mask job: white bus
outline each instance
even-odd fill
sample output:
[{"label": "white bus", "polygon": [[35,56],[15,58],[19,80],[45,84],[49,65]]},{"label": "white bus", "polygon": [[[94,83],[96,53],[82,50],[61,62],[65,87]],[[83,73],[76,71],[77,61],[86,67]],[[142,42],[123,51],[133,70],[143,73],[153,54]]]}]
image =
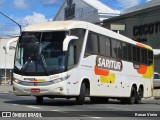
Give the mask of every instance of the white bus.
[{"label": "white bus", "polygon": [[147,98],[152,96],[153,82],[153,52],[151,47],[134,41],[128,38],[114,32],[90,23],[79,21],[58,21],[56,22],[49,22],[32,25],[25,27],[18,41],[15,58],[13,88],[15,95],[35,96],[37,104],[43,104],[43,97],[56,98],[76,98],[76,104],[84,104],[85,97],[90,97],[91,102],[95,103],[102,102],[108,102],[108,98],[121,100],[124,103],[132,104],[137,103],[141,103],[141,98]]}]

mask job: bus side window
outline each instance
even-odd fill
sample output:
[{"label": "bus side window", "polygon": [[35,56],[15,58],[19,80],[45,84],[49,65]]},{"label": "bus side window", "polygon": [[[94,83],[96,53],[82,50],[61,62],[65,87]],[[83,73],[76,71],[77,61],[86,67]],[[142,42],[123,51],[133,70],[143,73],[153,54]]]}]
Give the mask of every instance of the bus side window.
[{"label": "bus side window", "polygon": [[109,56],[110,58],[111,54],[111,46],[110,39],[108,38],[106,38],[106,43],[105,41],[106,48],[105,46],[106,50],[106,56]]},{"label": "bus side window", "polygon": [[101,35],[99,35],[99,46],[100,54],[104,56],[106,55],[106,48],[105,43],[106,45],[105,37]]},{"label": "bus side window", "polygon": [[153,52],[149,50],[148,51],[148,57],[147,61],[148,65],[152,65],[153,63]]},{"label": "bus side window", "polygon": [[71,29],[70,32],[71,32],[70,35],[77,36],[78,38],[79,39],[74,41],[75,43],[74,44],[76,47],[76,63],[80,62],[79,61],[82,50],[82,49],[84,38],[86,31],[85,29],[81,29],[77,28],[79,29]]},{"label": "bus side window", "polygon": [[133,62],[136,62],[137,64],[137,47],[135,46],[132,47],[133,57]]},{"label": "bus side window", "polygon": [[105,56],[110,57],[110,51],[111,53],[110,46],[110,39],[102,35],[99,35],[99,50],[101,51],[99,51],[101,55]]},{"label": "bus side window", "polygon": [[68,67],[67,68],[69,69],[73,67],[76,63],[76,46],[72,44],[69,45],[68,58]]},{"label": "bus side window", "polygon": [[140,63],[141,61],[141,54],[140,50],[142,50],[138,47],[137,46],[137,50],[136,53],[137,51],[136,55],[137,59],[137,63]]},{"label": "bus side window", "polygon": [[122,54],[123,52],[122,57],[124,60],[128,60],[128,51],[127,44],[126,43],[122,43]]},{"label": "bus side window", "polygon": [[127,46],[128,54],[128,60],[131,61],[132,61],[133,57],[132,56],[132,47],[129,43]]},{"label": "bus side window", "polygon": [[147,65],[147,50],[145,49],[141,49],[141,54],[142,56],[141,63]]},{"label": "bus side window", "polygon": [[90,32],[89,33],[87,41],[85,53],[85,57],[86,57],[92,54],[94,55],[98,54],[98,35],[96,33]]},{"label": "bus side window", "polygon": [[121,60],[122,56],[122,46],[121,42],[120,42],[116,40],[112,40],[114,39],[110,40],[112,41],[112,57],[115,58],[120,58]]},{"label": "bus side window", "polygon": [[117,41],[116,41],[112,39],[111,41],[112,45],[111,43],[112,48],[111,46],[112,50],[112,57],[115,58],[117,57]]},{"label": "bus side window", "polygon": [[121,42],[118,41],[117,44],[117,57],[121,59],[122,57],[122,46]]}]

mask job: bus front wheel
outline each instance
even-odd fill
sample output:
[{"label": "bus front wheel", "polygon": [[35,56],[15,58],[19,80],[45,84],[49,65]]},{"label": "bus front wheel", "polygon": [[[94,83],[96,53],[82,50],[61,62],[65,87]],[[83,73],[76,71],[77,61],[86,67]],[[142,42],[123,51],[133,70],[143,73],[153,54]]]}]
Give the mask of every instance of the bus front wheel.
[{"label": "bus front wheel", "polygon": [[40,105],[41,104],[43,104],[43,97],[41,96],[36,96],[36,103]]},{"label": "bus front wheel", "polygon": [[83,105],[85,101],[86,91],[86,87],[85,83],[82,83],[81,85],[80,92],[79,96],[76,97],[76,104],[79,105]]}]

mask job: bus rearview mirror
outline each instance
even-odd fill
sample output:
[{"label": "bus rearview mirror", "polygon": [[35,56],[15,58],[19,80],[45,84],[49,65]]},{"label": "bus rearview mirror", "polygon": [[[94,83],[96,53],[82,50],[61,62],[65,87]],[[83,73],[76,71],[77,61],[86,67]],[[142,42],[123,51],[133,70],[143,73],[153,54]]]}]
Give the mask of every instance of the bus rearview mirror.
[{"label": "bus rearview mirror", "polygon": [[5,53],[8,54],[9,54],[10,50],[10,44],[14,42],[17,42],[18,41],[18,37],[16,37],[11,39],[6,43],[5,48]]},{"label": "bus rearview mirror", "polygon": [[63,50],[64,52],[68,50],[68,46],[70,42],[71,41],[73,40],[77,40],[79,38],[76,36],[68,36],[64,39],[63,44]]}]

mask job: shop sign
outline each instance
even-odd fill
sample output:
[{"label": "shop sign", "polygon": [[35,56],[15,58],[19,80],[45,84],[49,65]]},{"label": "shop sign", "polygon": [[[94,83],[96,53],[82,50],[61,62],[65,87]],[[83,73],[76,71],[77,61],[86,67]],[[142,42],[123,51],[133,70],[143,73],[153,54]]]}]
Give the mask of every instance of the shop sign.
[{"label": "shop sign", "polygon": [[141,42],[146,42],[147,40],[147,35],[159,34],[158,33],[160,32],[160,22],[154,22],[146,24],[135,26],[133,28],[133,34],[135,38],[136,36],[136,41]]},{"label": "shop sign", "polygon": [[137,26],[134,26],[133,29],[133,35],[136,36],[149,35],[147,34],[151,35],[151,34],[160,32],[160,22],[155,22],[153,23],[145,24]]},{"label": "shop sign", "polygon": [[67,0],[67,5],[68,5],[64,10],[64,19],[67,20],[71,19],[75,17],[75,4],[73,4],[73,0]]}]

